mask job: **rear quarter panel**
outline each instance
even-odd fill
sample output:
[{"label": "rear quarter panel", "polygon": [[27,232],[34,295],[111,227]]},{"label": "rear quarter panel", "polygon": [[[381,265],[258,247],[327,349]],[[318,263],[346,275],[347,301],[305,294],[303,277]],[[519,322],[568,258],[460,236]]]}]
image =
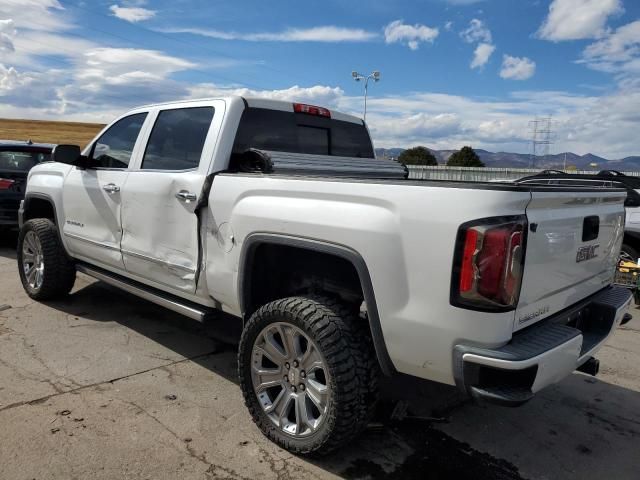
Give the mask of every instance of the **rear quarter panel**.
[{"label": "rear quarter panel", "polygon": [[470,220],[489,216],[523,214],[530,199],[530,192],[505,190],[498,186],[493,190],[420,185],[409,182],[385,183],[345,180],[338,181],[296,177],[224,174],[215,177],[209,200],[208,236],[206,278],[211,293],[229,312],[240,313],[238,285],[239,262],[244,240],[253,233],[272,233],[313,239],[349,247],[363,257],[370,273],[386,345],[394,366],[401,372],[450,384],[454,383],[452,372],[452,347],[460,341],[471,340],[489,346],[501,345],[510,339],[514,314],[476,312],[451,306],[449,298],[454,245],[459,225]]}]

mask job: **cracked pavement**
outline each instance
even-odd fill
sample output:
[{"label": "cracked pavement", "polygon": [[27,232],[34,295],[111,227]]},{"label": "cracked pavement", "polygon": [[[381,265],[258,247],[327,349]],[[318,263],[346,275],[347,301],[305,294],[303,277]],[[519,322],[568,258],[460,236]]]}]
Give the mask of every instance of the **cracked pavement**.
[{"label": "cracked pavement", "polygon": [[[633,309],[634,319],[617,333],[600,353],[601,373],[597,379],[577,373],[545,391],[524,407],[513,409],[469,403],[452,388],[403,377],[384,380],[382,405],[376,423],[351,445],[328,457],[295,457],[264,439],[247,414],[236,380],[234,339],[238,334],[238,323],[225,317],[206,327],[81,275],[72,294],[64,301],[40,303],[29,300],[20,286],[13,248],[15,237],[4,233],[0,241],[0,305],[11,305],[0,316],[0,479],[104,479],[117,478],[190,479],[379,478],[574,479],[596,478],[637,479],[640,468],[640,310]],[[403,421],[390,421],[390,413],[398,400],[408,401],[410,416]]]}]

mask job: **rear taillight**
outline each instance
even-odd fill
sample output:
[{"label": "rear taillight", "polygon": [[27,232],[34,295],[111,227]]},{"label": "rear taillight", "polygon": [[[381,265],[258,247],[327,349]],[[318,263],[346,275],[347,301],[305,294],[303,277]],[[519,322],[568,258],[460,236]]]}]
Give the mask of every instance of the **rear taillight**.
[{"label": "rear taillight", "polygon": [[479,310],[502,311],[512,310],[516,307],[522,278],[527,224],[525,216],[499,217],[480,220],[462,225],[459,231],[454,260],[451,293],[451,304],[458,306]]},{"label": "rear taillight", "polygon": [[294,112],[298,113],[302,113],[329,118],[331,118],[331,114],[329,110],[325,108],[312,105],[297,103],[292,104],[294,108]]},{"label": "rear taillight", "polygon": [[6,190],[10,188],[15,182],[14,180],[8,179],[0,178],[0,190]]}]

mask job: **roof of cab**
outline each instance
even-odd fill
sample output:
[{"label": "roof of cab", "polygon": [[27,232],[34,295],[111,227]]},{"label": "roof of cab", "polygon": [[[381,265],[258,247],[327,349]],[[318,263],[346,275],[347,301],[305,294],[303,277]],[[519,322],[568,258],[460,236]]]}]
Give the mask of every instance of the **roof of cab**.
[{"label": "roof of cab", "polygon": [[[148,108],[165,106],[177,104],[215,100],[232,101],[241,101],[250,107],[293,112],[293,103],[307,103],[305,102],[297,102],[293,100],[279,100],[261,97],[252,97],[248,96],[230,95],[232,96],[214,97],[174,101],[154,104],[145,105],[138,108]],[[332,118],[339,120],[362,124],[364,123],[362,119],[356,116],[329,109],[331,113]]]}]

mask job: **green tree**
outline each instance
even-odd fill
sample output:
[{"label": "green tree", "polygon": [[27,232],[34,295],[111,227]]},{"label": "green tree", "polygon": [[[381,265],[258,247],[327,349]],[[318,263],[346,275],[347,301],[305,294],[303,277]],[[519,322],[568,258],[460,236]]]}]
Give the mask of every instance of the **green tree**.
[{"label": "green tree", "polygon": [[410,148],[404,151],[399,155],[398,160],[401,163],[405,165],[438,165],[437,160],[433,153],[423,146],[417,146],[419,147]]},{"label": "green tree", "polygon": [[449,158],[447,162],[447,166],[475,167],[485,167],[485,164],[481,161],[479,157],[472,148],[468,146],[464,146],[461,150],[452,154]]}]

